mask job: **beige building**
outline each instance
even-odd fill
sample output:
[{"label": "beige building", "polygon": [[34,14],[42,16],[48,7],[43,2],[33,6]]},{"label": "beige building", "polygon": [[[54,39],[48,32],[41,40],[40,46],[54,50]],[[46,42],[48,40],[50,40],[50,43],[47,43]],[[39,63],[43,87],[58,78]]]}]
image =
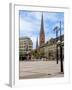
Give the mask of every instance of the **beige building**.
[{"label": "beige building", "polygon": [[32,40],[28,37],[20,37],[19,40],[19,53],[25,54],[26,52],[30,52],[32,50],[33,46]]},{"label": "beige building", "polygon": [[[42,53],[43,52],[44,53],[43,57],[45,57],[49,60],[55,60],[56,58],[56,47],[58,43],[58,53],[59,57],[57,58],[60,58],[60,47],[58,42],[56,42],[56,38],[53,38],[51,39],[44,44],[42,46],[38,47],[37,51]],[[62,41],[63,43],[62,42],[63,52],[63,57],[64,55],[64,35],[60,36],[62,37]],[[58,37],[58,41],[59,39],[61,37]]]}]

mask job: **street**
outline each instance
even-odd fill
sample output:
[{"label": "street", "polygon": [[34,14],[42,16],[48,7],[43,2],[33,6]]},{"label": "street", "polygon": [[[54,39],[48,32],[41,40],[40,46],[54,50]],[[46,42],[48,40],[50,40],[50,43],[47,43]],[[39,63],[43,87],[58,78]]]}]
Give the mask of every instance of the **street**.
[{"label": "street", "polygon": [[26,79],[39,78],[47,78],[58,77],[62,77],[65,75],[62,73],[60,73],[60,61],[57,65],[56,62],[57,61],[19,61],[19,79]]}]

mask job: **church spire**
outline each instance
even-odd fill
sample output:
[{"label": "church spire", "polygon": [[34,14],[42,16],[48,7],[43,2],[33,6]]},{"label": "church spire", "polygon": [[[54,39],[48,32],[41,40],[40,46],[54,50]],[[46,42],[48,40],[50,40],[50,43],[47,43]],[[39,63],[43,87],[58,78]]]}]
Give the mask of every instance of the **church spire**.
[{"label": "church spire", "polygon": [[38,47],[38,36],[37,38],[36,45],[36,50]]},{"label": "church spire", "polygon": [[44,34],[44,29],[43,18],[43,14],[42,12],[41,22],[41,26],[40,33],[42,33],[43,32]]},{"label": "church spire", "polygon": [[40,37],[39,42],[40,40],[40,46],[44,44],[45,42],[45,38],[44,27],[43,18],[43,14],[42,12],[41,22],[40,33]]}]

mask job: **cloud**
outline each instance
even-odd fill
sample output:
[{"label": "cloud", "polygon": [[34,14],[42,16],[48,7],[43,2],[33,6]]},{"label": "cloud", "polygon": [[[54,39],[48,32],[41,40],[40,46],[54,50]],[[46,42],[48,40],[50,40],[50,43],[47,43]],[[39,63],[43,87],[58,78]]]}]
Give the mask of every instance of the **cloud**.
[{"label": "cloud", "polygon": [[40,12],[36,12],[32,11],[34,12],[30,11],[26,11],[20,10],[20,17],[25,20],[29,20],[27,21],[32,20],[32,21],[35,20],[40,20],[41,16],[42,13]]},{"label": "cloud", "polygon": [[45,14],[44,12],[45,21],[50,20],[48,21],[54,22],[63,20],[61,21],[63,21],[64,16],[62,12],[46,12]]},{"label": "cloud", "polygon": [[[35,15],[35,13],[32,14],[31,15],[28,15],[28,19],[27,16],[23,17],[24,15],[23,16],[22,15],[20,16],[20,32],[23,32],[19,34],[22,34],[23,33],[35,34],[38,33],[40,31],[40,19],[39,20],[37,19],[37,20],[36,19],[35,20],[30,18],[31,17],[31,15],[34,16],[35,18],[39,18],[38,16],[38,14]],[[34,15],[35,15],[35,16]],[[22,17],[21,17],[22,16]],[[40,18],[41,18],[41,17]]]},{"label": "cloud", "polygon": [[[39,37],[40,28],[41,24],[41,20],[42,12],[25,11],[21,10],[20,13],[20,37],[22,37],[27,36],[31,38],[33,42],[33,48],[37,47],[36,46],[36,41],[37,37]],[[44,27],[45,34],[46,40],[47,42],[50,38],[55,37],[55,33],[54,33],[53,29],[55,26],[59,26],[59,23],[61,19],[62,25],[62,32],[63,34],[64,26],[64,14],[62,13],[56,13],[52,12],[54,13],[47,12],[43,12]]]}]

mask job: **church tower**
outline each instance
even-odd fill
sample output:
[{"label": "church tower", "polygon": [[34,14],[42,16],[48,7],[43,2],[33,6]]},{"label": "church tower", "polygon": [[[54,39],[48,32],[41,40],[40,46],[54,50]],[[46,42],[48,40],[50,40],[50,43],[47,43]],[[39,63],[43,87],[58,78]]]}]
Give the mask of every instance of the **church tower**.
[{"label": "church tower", "polygon": [[43,15],[42,13],[41,21],[40,34],[39,40],[40,44],[40,46],[44,44],[45,43],[45,39],[44,26],[43,19]]},{"label": "church tower", "polygon": [[36,46],[36,50],[38,47],[38,39],[37,37]]}]

